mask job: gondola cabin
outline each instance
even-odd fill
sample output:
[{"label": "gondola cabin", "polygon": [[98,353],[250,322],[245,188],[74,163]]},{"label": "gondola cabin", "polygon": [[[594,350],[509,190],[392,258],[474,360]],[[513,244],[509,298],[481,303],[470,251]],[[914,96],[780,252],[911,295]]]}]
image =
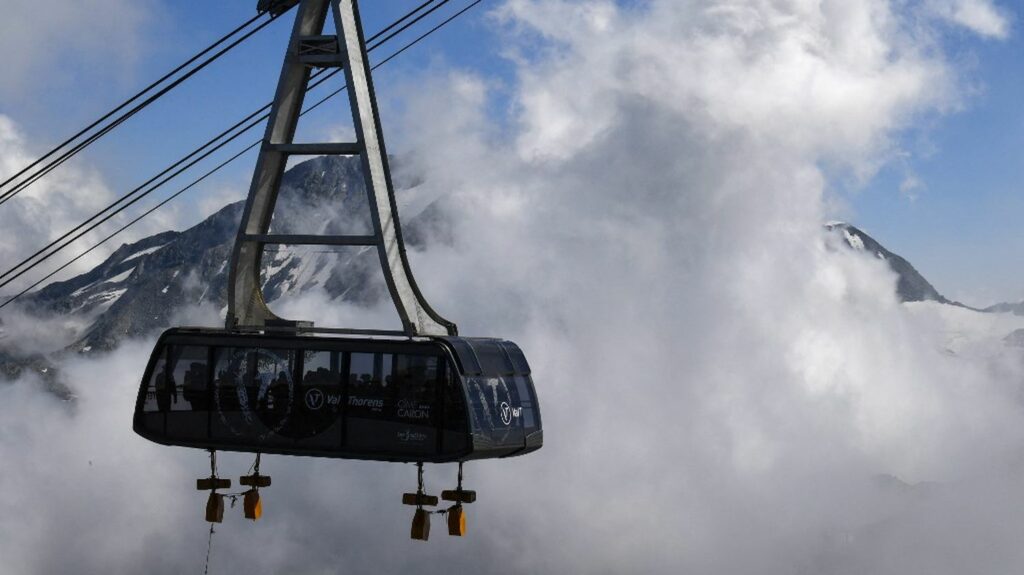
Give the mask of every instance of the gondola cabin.
[{"label": "gondola cabin", "polygon": [[401,339],[250,334],[222,330],[177,328],[163,333],[150,358],[138,396],[134,417],[134,431],[157,443],[207,449],[402,462],[446,462],[522,455],[541,448],[543,436],[539,407],[526,358],[515,343],[494,338],[428,337]]}]

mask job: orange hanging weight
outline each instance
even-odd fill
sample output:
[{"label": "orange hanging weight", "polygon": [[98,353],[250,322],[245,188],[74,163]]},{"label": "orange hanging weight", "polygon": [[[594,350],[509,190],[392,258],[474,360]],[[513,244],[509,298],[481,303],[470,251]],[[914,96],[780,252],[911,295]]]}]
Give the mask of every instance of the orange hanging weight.
[{"label": "orange hanging weight", "polygon": [[261,518],[262,514],[262,502],[258,490],[254,489],[245,492],[243,500],[243,506],[245,518],[255,521]]},{"label": "orange hanging weight", "polygon": [[447,511],[447,522],[449,535],[454,536],[463,536],[466,534],[467,530],[466,518],[463,507],[460,505],[454,505]]}]

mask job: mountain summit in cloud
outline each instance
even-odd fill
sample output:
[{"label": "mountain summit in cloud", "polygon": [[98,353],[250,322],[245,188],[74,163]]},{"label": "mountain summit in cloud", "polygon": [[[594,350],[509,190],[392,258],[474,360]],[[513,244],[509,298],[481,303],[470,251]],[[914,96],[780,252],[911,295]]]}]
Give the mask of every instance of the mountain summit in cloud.
[{"label": "mountain summit in cloud", "polygon": [[[211,325],[223,319],[231,251],[244,203],[234,201],[185,231],[165,231],[119,247],[108,259],[90,271],[67,280],[53,283],[21,299],[21,309],[30,316],[50,321],[58,317],[75,319],[63,333],[67,339],[63,348],[49,351],[88,353],[112,350],[127,338],[150,337],[172,325],[194,318],[182,312],[198,306],[207,312],[200,321]],[[357,157],[318,157],[294,166],[285,175],[279,202],[284,204],[272,226],[276,233],[301,233],[360,232],[370,225],[362,172]],[[313,246],[277,251],[269,245],[263,263],[264,292],[270,303],[284,296],[322,289],[331,301],[370,305],[387,296],[374,252],[365,248],[328,248]],[[960,305],[947,299],[908,262],[853,225],[832,221],[824,226],[829,233],[838,235],[847,248],[883,259],[897,276],[896,293],[901,302],[933,302]],[[407,240],[411,247],[423,246],[431,238],[444,238],[442,199],[433,200],[424,207],[404,211]],[[12,380],[26,369],[45,375],[54,373],[45,353],[20,353],[4,343],[4,326],[0,326],[0,358],[4,366],[0,374]],[[398,171],[399,199],[405,198],[421,182]],[[1000,304],[984,311],[1016,311],[1011,304]]]},{"label": "mountain summit in cloud", "polygon": [[[151,336],[173,324],[194,319],[181,316],[186,309],[199,307],[207,311],[200,321],[211,325],[223,320],[230,256],[244,203],[234,201],[185,231],[165,231],[120,247],[101,264],[86,273],[55,283],[21,298],[18,316],[25,314],[22,323],[36,318],[50,322],[58,318],[75,318],[74,326],[63,331],[64,349],[49,351],[86,353],[111,350],[125,339]],[[272,225],[274,233],[300,233],[366,232],[370,223],[361,165],[356,157],[318,157],[294,166],[285,175],[278,203],[283,205]],[[264,292],[271,303],[283,296],[321,288],[332,301],[372,304],[387,294],[375,251],[362,247],[303,246],[279,250],[269,245],[263,260]],[[439,230],[442,213],[436,200],[424,206],[407,205],[403,212],[407,245],[422,246],[431,237],[443,237]],[[1,374],[13,379],[26,367],[41,373],[48,365],[39,354],[7,350]],[[399,168],[395,176],[400,197],[410,196],[418,181],[403,176]],[[0,350],[8,349],[2,335],[18,330],[0,325]]]},{"label": "mountain summit in cloud", "polygon": [[888,250],[874,239],[853,225],[843,222],[831,222],[825,225],[827,230],[836,234],[840,234],[845,244],[852,249],[870,254],[885,261],[898,277],[897,294],[901,302],[936,301],[942,303],[953,303],[945,297],[929,282],[904,258]]}]

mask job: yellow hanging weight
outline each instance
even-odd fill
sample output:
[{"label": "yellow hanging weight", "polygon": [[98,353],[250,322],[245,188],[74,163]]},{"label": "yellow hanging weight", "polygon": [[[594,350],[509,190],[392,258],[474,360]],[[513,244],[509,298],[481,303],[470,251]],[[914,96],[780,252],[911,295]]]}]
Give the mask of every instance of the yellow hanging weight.
[{"label": "yellow hanging weight", "polygon": [[448,509],[447,516],[447,520],[449,535],[454,536],[464,536],[467,531],[466,517],[462,505],[455,505]]},{"label": "yellow hanging weight", "polygon": [[260,496],[258,490],[254,489],[251,489],[245,492],[243,502],[244,516],[248,519],[255,521],[261,518],[262,514],[262,505]]}]

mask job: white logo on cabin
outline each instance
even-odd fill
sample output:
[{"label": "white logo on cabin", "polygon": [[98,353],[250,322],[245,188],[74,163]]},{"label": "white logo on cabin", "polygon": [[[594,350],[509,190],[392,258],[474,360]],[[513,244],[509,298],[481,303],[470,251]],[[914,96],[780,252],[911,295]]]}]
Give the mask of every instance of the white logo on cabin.
[{"label": "white logo on cabin", "polygon": [[520,416],[522,408],[520,407],[513,408],[506,402],[502,402],[499,407],[501,420],[506,426],[510,425],[513,417],[519,418]]},{"label": "white logo on cabin", "polygon": [[321,390],[314,388],[308,390],[305,395],[305,403],[307,408],[311,410],[318,410],[324,405],[324,395]]}]

